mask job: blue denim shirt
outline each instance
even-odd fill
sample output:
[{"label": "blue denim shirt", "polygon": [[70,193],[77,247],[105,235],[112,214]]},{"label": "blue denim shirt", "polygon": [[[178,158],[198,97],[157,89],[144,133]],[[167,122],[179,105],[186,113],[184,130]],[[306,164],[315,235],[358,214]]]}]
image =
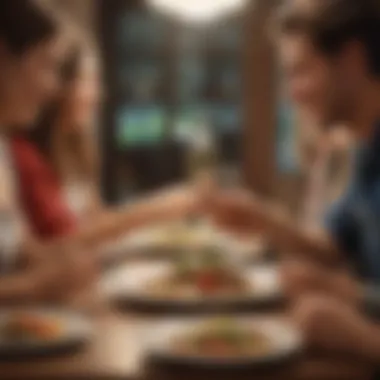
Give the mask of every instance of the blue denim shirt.
[{"label": "blue denim shirt", "polygon": [[[374,132],[372,138],[357,149],[355,163],[352,177],[346,193],[330,210],[326,219],[326,225],[332,236],[343,251],[347,253],[348,259],[364,282],[368,285],[367,293],[363,300],[363,308],[367,315],[377,320],[380,320],[380,122]],[[373,379],[380,379],[380,373],[376,373]]]},{"label": "blue denim shirt", "polygon": [[347,253],[348,258],[364,281],[373,284],[380,285],[380,123],[370,140],[363,144],[357,149],[355,163],[352,177],[345,195],[332,207],[327,216],[326,225],[332,236],[343,251]]}]

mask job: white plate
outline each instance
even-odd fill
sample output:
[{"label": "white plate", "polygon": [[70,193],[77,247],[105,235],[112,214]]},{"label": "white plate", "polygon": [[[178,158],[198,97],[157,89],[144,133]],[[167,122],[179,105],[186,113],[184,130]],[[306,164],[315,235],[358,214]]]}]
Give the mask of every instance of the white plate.
[{"label": "white plate", "polygon": [[159,324],[152,328],[145,336],[145,342],[148,354],[148,358],[164,364],[170,364],[204,368],[242,368],[267,364],[275,364],[279,362],[286,361],[302,351],[303,345],[302,337],[299,331],[289,323],[282,319],[258,317],[232,317],[240,326],[245,325],[250,328],[262,333],[269,343],[271,348],[269,352],[252,356],[236,357],[227,358],[207,357],[200,355],[185,355],[173,352],[171,345],[174,339],[184,335],[187,335],[203,324],[208,321],[207,318],[201,318],[177,321],[166,321]]},{"label": "white plate", "polygon": [[156,262],[150,263],[145,262],[127,264],[108,273],[101,283],[102,292],[108,297],[116,301],[120,304],[141,306],[146,307],[161,307],[173,309],[181,308],[192,309],[229,309],[253,307],[278,301],[281,297],[281,288],[276,267],[270,266],[251,266],[241,269],[242,275],[252,288],[252,292],[240,296],[236,296],[197,298],[165,298],[155,295],[149,296],[146,291],[147,283],[156,278],[160,278],[170,271],[173,264],[166,262]]},{"label": "white plate", "polygon": [[[83,316],[74,312],[65,310],[36,308],[18,308],[5,310],[0,313],[0,359],[10,359],[63,353],[67,350],[75,349],[82,345],[87,343],[91,338],[93,331],[91,323]],[[60,323],[62,327],[62,333],[56,338],[49,340],[40,340],[36,339],[30,340],[11,340],[5,336],[2,330],[7,320],[13,313],[29,314],[38,316],[52,318]]]},{"label": "white plate", "polygon": [[[108,246],[107,250],[111,252],[110,255],[117,256],[126,252],[131,253],[150,253],[162,255],[163,254],[173,254],[177,251],[184,249],[189,249],[192,245],[196,247],[203,244],[220,246],[222,251],[229,255],[233,255],[237,260],[243,260],[250,259],[261,256],[265,249],[263,241],[256,237],[238,237],[220,230],[210,225],[202,225],[193,227],[165,225],[147,228],[136,231],[124,237]],[[193,234],[193,239],[191,236],[182,238],[175,237],[176,231],[177,227],[178,234],[183,233],[188,229],[189,235]],[[169,234],[173,233],[173,237]]]}]

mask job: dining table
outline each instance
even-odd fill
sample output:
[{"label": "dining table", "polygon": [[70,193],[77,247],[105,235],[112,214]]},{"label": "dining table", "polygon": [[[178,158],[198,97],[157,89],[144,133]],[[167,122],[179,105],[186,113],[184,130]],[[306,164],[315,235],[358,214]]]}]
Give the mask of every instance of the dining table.
[{"label": "dining table", "polygon": [[[38,358],[13,361],[0,361],[0,380],[141,380],[202,379],[202,374],[189,371],[174,370],[165,372],[150,366],[146,361],[147,347],[142,338],[146,332],[161,320],[163,316],[133,311],[120,310],[102,297],[98,300],[96,293],[89,293],[80,305],[91,304],[90,309],[85,311],[91,319],[93,327],[92,339],[84,346],[59,356],[46,356]],[[367,363],[355,359],[307,351],[285,364],[269,366],[262,371],[247,373],[238,377],[239,379],[272,380],[362,380],[371,379],[373,374],[373,368]],[[276,315],[288,313],[285,306],[280,310],[275,310]],[[274,312],[269,310],[260,312],[264,315],[273,316]],[[223,379],[225,374],[220,374],[217,379]],[[205,374],[204,378],[210,379],[210,375]],[[238,378],[231,374],[230,379]]]},{"label": "dining table", "polygon": [[[149,316],[142,314],[118,311],[104,303],[91,314],[94,332],[90,343],[73,352],[68,352],[62,356],[52,357],[46,356],[38,359],[9,362],[0,362],[0,380],[114,380],[185,379],[202,378],[200,374],[193,375],[189,372],[184,373],[180,370],[167,373],[150,368],[145,361],[146,350],[141,338],[145,332],[155,324],[160,317]],[[240,375],[238,379],[281,380],[362,380],[371,379],[372,369],[368,364],[352,360],[346,357],[338,357],[308,352],[285,365],[269,367],[264,371],[250,373],[245,377]]]}]

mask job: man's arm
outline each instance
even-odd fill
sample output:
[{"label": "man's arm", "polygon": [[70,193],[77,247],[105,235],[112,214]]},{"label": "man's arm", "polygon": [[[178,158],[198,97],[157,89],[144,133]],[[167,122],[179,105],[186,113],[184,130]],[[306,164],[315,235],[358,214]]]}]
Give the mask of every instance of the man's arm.
[{"label": "man's arm", "polygon": [[378,364],[380,361],[380,325],[378,324],[372,323],[368,328],[367,332],[365,336],[363,336],[362,345],[363,350],[361,355],[366,359],[368,359],[374,363]]},{"label": "man's arm", "polygon": [[299,225],[296,220],[286,213],[268,202],[263,201],[256,198],[251,194],[240,190],[241,191],[223,192],[209,197],[205,206],[215,218],[217,223],[229,228],[250,233],[257,232],[262,233],[270,242],[276,248],[282,252],[288,252],[292,254],[301,254],[320,261],[331,263],[336,262],[344,255],[334,243],[327,232],[323,230],[318,231],[308,229],[308,226]]},{"label": "man's arm", "polygon": [[380,321],[380,286],[374,285],[368,285],[363,287],[361,294],[361,305],[363,309],[367,315],[375,320]]},{"label": "man's arm", "polygon": [[[338,262],[342,258],[343,254],[336,245],[327,231],[323,229],[311,229],[306,225],[299,225],[296,220],[285,213],[280,211],[272,206],[267,204],[261,207],[258,211],[264,233],[274,246],[280,250],[294,254],[306,255],[317,260],[330,263]],[[255,218],[256,211],[252,209],[252,218]]]},{"label": "man's arm", "polygon": [[348,354],[352,357],[376,364],[380,362],[380,326],[375,323],[353,306],[345,302],[329,296],[313,295],[309,294],[298,301],[293,311],[294,321],[302,331],[305,340],[310,347],[325,351],[343,354]]}]

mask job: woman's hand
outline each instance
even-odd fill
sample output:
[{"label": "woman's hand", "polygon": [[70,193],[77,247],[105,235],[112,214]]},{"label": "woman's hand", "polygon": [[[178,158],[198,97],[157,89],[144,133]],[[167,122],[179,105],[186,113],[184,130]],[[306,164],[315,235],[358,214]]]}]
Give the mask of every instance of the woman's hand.
[{"label": "woman's hand", "polygon": [[34,286],[37,296],[43,299],[59,300],[67,298],[78,292],[82,292],[85,289],[92,286],[97,279],[98,271],[98,264],[95,255],[91,255],[67,244],[58,244],[51,246],[45,250],[39,262],[32,270],[34,274]]}]

